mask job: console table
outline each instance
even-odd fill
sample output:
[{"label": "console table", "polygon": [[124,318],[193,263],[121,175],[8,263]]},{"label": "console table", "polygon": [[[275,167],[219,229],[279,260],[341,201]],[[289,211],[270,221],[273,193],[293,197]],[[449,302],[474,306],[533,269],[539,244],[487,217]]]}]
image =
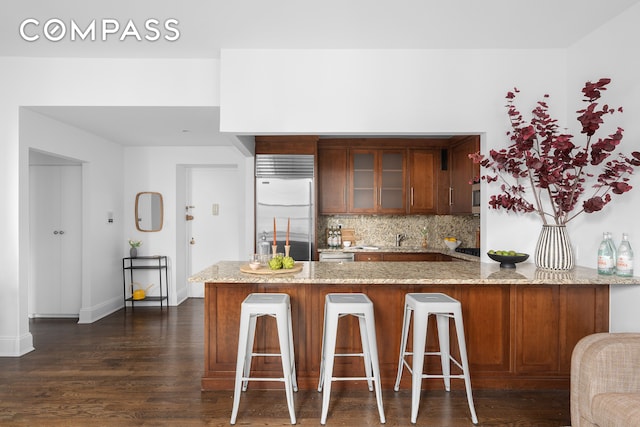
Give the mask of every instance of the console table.
[{"label": "console table", "polygon": [[[129,257],[123,258],[123,287],[124,307],[126,311],[128,300],[133,310],[136,301],[159,301],[161,310],[165,300],[168,307],[168,273],[167,256],[159,256],[149,256]],[[133,300],[133,283],[134,285],[133,274],[133,270],[158,270],[159,278],[159,296],[147,296],[143,299],[137,300]],[[163,291],[163,271],[164,273],[164,294]],[[127,270],[129,273],[129,279],[127,282]],[[129,289],[129,297],[127,291],[127,286]]]}]

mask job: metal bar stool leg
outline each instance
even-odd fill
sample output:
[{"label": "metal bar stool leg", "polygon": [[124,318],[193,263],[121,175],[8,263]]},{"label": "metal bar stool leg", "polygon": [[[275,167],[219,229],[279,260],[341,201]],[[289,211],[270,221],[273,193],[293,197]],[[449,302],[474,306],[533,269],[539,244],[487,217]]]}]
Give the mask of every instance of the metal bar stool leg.
[{"label": "metal bar stool leg", "polygon": [[322,340],[321,349],[320,371],[318,387],[318,392],[322,392],[324,382],[325,362],[326,334],[327,336],[327,308],[325,303],[324,312],[324,319]]},{"label": "metal bar stool leg", "polygon": [[[381,386],[380,381],[379,361],[378,356],[375,323],[373,312],[373,308],[371,305],[371,312],[367,314],[365,322],[366,324],[366,334],[368,337],[368,345],[367,350],[370,355],[370,367],[372,370],[372,376],[375,380],[374,381],[377,405],[380,419],[380,422],[384,424],[386,420],[383,407]],[[362,328],[360,333],[363,334]]]},{"label": "metal bar stool leg", "polygon": [[[247,333],[246,346],[246,351],[244,359],[245,361],[243,372],[243,378],[248,378],[250,374],[251,363],[253,355],[253,350],[256,326],[258,315],[253,315],[253,314],[249,316],[249,328]],[[248,386],[248,380],[244,380],[242,386],[242,391],[246,391]]]},{"label": "metal bar stool leg", "polygon": [[249,329],[249,317],[241,314],[239,333],[238,351],[236,369],[233,406],[230,424],[235,424],[239,407],[241,390],[243,387],[243,380],[247,351],[247,342],[242,340],[242,337],[247,337]]},{"label": "metal bar stool leg", "polygon": [[290,368],[292,375],[292,385],[294,391],[298,391],[297,376],[296,372],[295,357],[293,337],[292,322],[291,307],[289,303],[288,312],[288,317],[289,339],[289,347],[291,367]]},{"label": "metal bar stool leg", "polygon": [[439,342],[439,349],[444,386],[446,391],[450,391],[450,373],[451,369],[450,352],[449,327],[450,319],[448,315],[436,314],[437,324],[437,330]]},{"label": "metal bar stool leg", "polygon": [[472,391],[467,357],[465,336],[461,308],[456,314],[455,312],[454,319],[460,351],[461,362],[464,375],[464,379],[467,398],[473,424],[477,424],[478,422],[472,395]]},{"label": "metal bar stool leg", "polygon": [[372,362],[370,348],[370,343],[368,338],[367,319],[365,319],[365,316],[357,316],[359,323],[359,328],[363,353],[365,371],[365,375],[367,380],[369,391],[373,391],[374,389],[372,378]]},{"label": "metal bar stool leg", "polygon": [[296,424],[296,418],[294,406],[293,392],[292,363],[292,355],[290,346],[291,342],[289,336],[288,316],[277,316],[276,318],[281,355],[281,359],[283,371],[286,397],[290,416],[291,424]]},{"label": "metal bar stool leg", "polygon": [[417,309],[414,314],[413,335],[413,344],[412,370],[411,415],[411,423],[416,424],[421,391],[422,375],[424,364],[424,354],[426,351],[426,342],[428,322],[428,314],[419,312]]},{"label": "metal bar stool leg", "polygon": [[399,353],[400,355],[398,363],[398,368],[397,375],[394,387],[394,391],[399,391],[399,387],[405,362],[405,358],[408,353],[406,351],[407,340],[411,318],[412,311],[405,302],[404,318],[403,323],[403,327],[401,335],[400,351]]},{"label": "metal bar stool leg", "polygon": [[322,360],[323,359],[324,364],[322,386],[318,389],[322,388],[323,395],[321,417],[320,423],[325,426],[328,413],[333,372],[335,354],[336,334],[339,316],[330,309],[324,311],[326,312],[325,323],[325,335]]}]

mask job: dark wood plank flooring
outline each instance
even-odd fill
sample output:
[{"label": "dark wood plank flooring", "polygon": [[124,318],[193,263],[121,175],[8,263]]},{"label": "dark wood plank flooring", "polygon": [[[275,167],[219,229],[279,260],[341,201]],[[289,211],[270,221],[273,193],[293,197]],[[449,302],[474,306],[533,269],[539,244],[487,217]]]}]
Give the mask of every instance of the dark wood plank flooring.
[{"label": "dark wood plank flooring", "polygon": [[[203,299],[190,299],[179,306],[162,310],[150,307],[122,310],[91,325],[79,325],[71,319],[34,319],[30,324],[36,350],[19,358],[0,358],[0,426],[228,426],[233,398],[231,391],[201,392],[200,385],[204,359],[203,314]],[[569,391],[553,391],[473,390],[480,426],[565,426],[570,424]],[[417,426],[472,426],[464,391],[450,392],[425,390],[422,397]],[[380,426],[373,394],[363,391],[332,391],[327,426]],[[259,391],[250,389],[241,398],[237,425],[290,425],[283,390]],[[383,390],[383,399],[388,426],[409,426],[410,394],[408,390]],[[295,398],[298,425],[319,425],[321,395],[314,391],[299,391]]]}]

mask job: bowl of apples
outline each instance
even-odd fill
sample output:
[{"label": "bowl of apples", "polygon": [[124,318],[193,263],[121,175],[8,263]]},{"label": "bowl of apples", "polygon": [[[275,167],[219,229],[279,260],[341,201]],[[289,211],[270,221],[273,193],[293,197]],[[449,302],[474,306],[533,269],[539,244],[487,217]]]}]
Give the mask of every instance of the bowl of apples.
[{"label": "bowl of apples", "polygon": [[516,268],[516,264],[524,261],[528,259],[529,255],[524,253],[520,253],[512,250],[490,250],[487,254],[491,259],[495,261],[500,263],[500,268]]}]

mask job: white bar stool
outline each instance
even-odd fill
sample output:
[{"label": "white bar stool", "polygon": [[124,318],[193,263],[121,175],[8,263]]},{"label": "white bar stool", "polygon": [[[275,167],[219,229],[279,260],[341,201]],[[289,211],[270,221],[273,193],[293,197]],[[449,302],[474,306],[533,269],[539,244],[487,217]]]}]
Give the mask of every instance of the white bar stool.
[{"label": "white bar stool", "polygon": [[[457,378],[464,379],[468,403],[473,424],[478,422],[473,401],[467,357],[462,314],[460,302],[442,293],[410,293],[405,295],[405,308],[397,376],[394,389],[398,391],[404,365],[412,375],[411,423],[416,423],[420,397],[422,378],[443,378],[446,391],[450,391],[450,378]],[[431,314],[436,315],[440,352],[426,352],[426,345],[428,318]],[[439,355],[441,359],[442,375],[423,374],[424,360],[424,355],[428,356]],[[460,353],[460,363],[450,354],[449,339],[449,325],[451,317],[454,319]],[[412,312],[414,312],[413,337],[413,352],[407,352],[406,347]],[[450,370],[451,361],[462,370],[462,374],[451,375]],[[412,365],[410,366],[406,360],[405,356],[412,356]]]},{"label": "white bar stool", "polygon": [[[343,294],[326,294],[325,305],[322,350],[318,391],[323,393],[321,424],[325,425],[327,417],[330,397],[331,385],[332,381],[366,380],[370,391],[375,390],[378,409],[381,423],[385,423],[385,417],[382,403],[379,364],[376,339],[373,303],[365,294],[357,293],[347,293]],[[335,350],[338,322],[339,318],[348,315],[358,316],[363,353],[348,353],[336,354]],[[365,372],[366,377],[333,377],[334,356],[355,356],[364,358]]]},{"label": "white bar stool", "polygon": [[[255,293],[250,295],[242,302],[239,334],[233,407],[230,424],[235,424],[238,411],[241,392],[247,389],[248,381],[284,381],[288,408],[290,414],[291,424],[296,424],[293,396],[293,391],[298,391],[296,374],[291,316],[290,299],[289,294],[273,293]],[[276,317],[280,353],[254,353],[253,348],[257,317],[266,316]],[[269,377],[250,377],[251,360],[253,356],[281,356],[283,371],[283,377],[279,378]]]}]

